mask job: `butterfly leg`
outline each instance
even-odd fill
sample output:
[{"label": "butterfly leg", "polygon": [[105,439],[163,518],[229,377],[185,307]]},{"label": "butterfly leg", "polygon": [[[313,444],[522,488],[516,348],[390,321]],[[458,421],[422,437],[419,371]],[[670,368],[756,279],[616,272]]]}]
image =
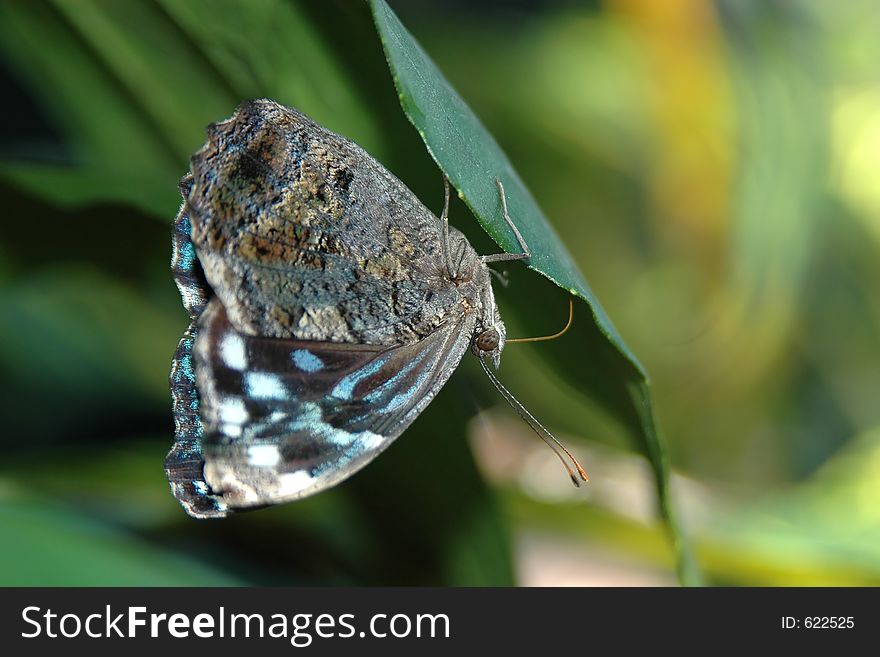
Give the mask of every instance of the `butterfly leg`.
[{"label": "butterfly leg", "polygon": [[515,260],[522,260],[529,259],[531,256],[528,246],[520,232],[509,216],[505,191],[502,182],[496,177],[496,184],[498,188],[502,207],[503,216],[508,225],[514,233],[522,251],[520,254],[503,253],[481,256],[482,263],[486,263]]},{"label": "butterfly leg", "polygon": [[501,286],[506,288],[509,284],[509,279],[507,275],[507,271],[500,272],[495,270],[491,268],[488,268],[490,275],[494,276]]},{"label": "butterfly leg", "polygon": [[450,280],[455,280],[458,272],[458,267],[453,265],[452,254],[450,253],[449,240],[449,221],[448,217],[450,197],[450,187],[448,178],[444,173],[443,177],[444,189],[444,203],[441,215],[442,229],[441,241],[443,252],[444,263],[446,267],[448,276]]}]

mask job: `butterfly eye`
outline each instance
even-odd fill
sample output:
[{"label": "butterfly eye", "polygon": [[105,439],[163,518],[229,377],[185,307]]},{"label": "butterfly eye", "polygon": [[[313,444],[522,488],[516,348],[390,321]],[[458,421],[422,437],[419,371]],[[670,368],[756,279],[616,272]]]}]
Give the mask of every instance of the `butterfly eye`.
[{"label": "butterfly eye", "polygon": [[492,351],[498,347],[500,339],[498,332],[493,328],[484,331],[477,336],[475,343],[478,349],[482,351]]}]

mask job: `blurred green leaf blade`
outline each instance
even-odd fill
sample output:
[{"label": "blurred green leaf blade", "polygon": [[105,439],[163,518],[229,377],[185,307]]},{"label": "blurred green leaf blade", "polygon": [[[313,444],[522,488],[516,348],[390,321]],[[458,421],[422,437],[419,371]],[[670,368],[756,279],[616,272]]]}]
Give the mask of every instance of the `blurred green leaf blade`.
[{"label": "blurred green leaf blade", "polygon": [[68,147],[46,161],[5,161],[0,164],[0,174],[32,193],[61,204],[75,204],[89,201],[132,200],[153,213],[175,205],[175,182],[179,175],[175,170],[174,155],[156,132],[138,106],[97,54],[91,50],[62,14],[50,2],[36,1],[25,3],[4,3],[0,8],[0,48],[37,97],[49,120],[63,133]]},{"label": "blurred green leaf blade", "polygon": [[0,535],[0,552],[7,563],[14,563],[16,567],[0,570],[0,585],[9,586],[223,586],[242,585],[246,582],[208,566],[189,556],[154,547],[117,527],[56,504],[27,500],[2,500],[0,504],[0,522],[5,529]]},{"label": "blurred green leaf blade", "polygon": [[48,158],[33,159],[33,149],[23,143],[19,149],[27,155],[25,162],[7,152],[0,164],[0,174],[26,191],[58,204],[71,206],[116,200],[131,203],[157,217],[172,218],[179,201],[177,182],[187,169],[189,155],[204,142],[206,125],[227,118],[241,100],[267,96],[300,109],[332,129],[357,136],[358,141],[376,153],[382,152],[382,138],[347,72],[302,9],[282,0],[263,0],[245,5],[235,1],[209,2],[203,0],[102,2],[98,0],[37,0],[27,3],[7,3],[0,7],[0,50],[46,110],[48,119],[63,135],[66,148]]},{"label": "blurred green leaf blade", "polygon": [[[517,253],[521,249],[503,217],[501,201],[495,180],[500,180],[504,185],[509,210],[531,251],[529,266],[589,305],[593,325],[603,337],[608,348],[598,362],[605,365],[612,386],[622,386],[623,400],[620,395],[612,409],[639,438],[655,472],[660,511],[667,525],[679,559],[679,574],[683,583],[696,584],[699,580],[696,567],[677,521],[668,486],[669,469],[665,445],[654,418],[647,373],[619,335],[559,237],[550,225],[504,152],[384,0],[370,0],[374,18],[404,111],[423,139],[429,151],[491,238],[509,253]],[[606,401],[616,396],[598,389],[595,397]]]}]

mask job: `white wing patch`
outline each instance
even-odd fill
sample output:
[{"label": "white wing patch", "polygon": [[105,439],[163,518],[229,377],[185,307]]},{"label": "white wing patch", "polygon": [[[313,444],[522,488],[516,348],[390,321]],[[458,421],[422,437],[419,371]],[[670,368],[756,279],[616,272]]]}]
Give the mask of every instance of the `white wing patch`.
[{"label": "white wing patch", "polygon": [[244,376],[244,386],[248,395],[255,399],[276,400],[284,400],[292,398],[292,395],[288,392],[279,376],[263,372],[246,372]]},{"label": "white wing patch", "polygon": [[242,371],[246,369],[247,365],[247,359],[244,342],[240,335],[232,331],[228,331],[224,336],[219,346],[220,356],[225,365],[231,369],[238,371]]},{"label": "white wing patch", "polygon": [[260,467],[273,467],[279,464],[281,460],[281,455],[277,446],[275,445],[259,444],[261,445],[252,445],[248,447],[248,461],[250,465]]},{"label": "white wing patch", "polygon": [[304,490],[313,484],[315,479],[307,470],[299,470],[294,472],[282,474],[278,476],[278,489],[280,494],[293,496]]}]

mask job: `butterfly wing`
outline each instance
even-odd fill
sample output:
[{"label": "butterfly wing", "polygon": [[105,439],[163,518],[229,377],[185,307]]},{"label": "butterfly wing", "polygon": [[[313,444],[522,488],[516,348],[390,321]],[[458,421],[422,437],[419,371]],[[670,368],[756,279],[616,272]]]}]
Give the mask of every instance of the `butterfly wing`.
[{"label": "butterfly wing", "polygon": [[[195,385],[190,394],[175,394],[176,404],[185,412],[178,415],[178,442],[165,463],[175,494],[190,514],[199,517],[225,515],[227,510],[259,506],[302,498],[339,483],[371,461],[406,429],[451,375],[469,344],[472,325],[446,324],[416,343],[390,347],[245,336],[233,327],[224,308],[215,298],[196,323],[195,338],[182,340],[177,366],[185,383],[184,371],[191,365]],[[192,432],[192,424],[199,424],[197,442],[181,440],[181,430]],[[474,315],[465,315],[464,324],[472,323]]]},{"label": "butterfly wing", "polygon": [[407,187],[355,143],[326,130],[295,110],[268,100],[243,102],[230,119],[209,127],[207,144],[193,156],[191,184],[185,191],[185,210],[192,222],[192,240],[211,288],[227,310],[230,321],[241,332],[252,335],[322,341],[392,345],[419,340],[462,311],[460,289],[448,278],[442,250],[442,224]]},{"label": "butterfly wing", "polygon": [[[265,99],[242,103],[231,118],[208,128],[208,142],[192,157],[191,171],[180,184],[184,201],[175,224],[172,270],[192,322],[174,357],[171,379],[177,439],[165,462],[173,493],[192,516],[224,516],[228,510],[296,499],[336,484],[370,461],[410,424],[449,377],[472,339],[479,309],[493,306],[487,272],[481,264],[480,277],[450,281],[442,241],[443,225],[408,188],[356,144],[321,127],[297,111]],[[450,252],[460,272],[476,271],[479,258],[461,234],[450,228]]]}]

